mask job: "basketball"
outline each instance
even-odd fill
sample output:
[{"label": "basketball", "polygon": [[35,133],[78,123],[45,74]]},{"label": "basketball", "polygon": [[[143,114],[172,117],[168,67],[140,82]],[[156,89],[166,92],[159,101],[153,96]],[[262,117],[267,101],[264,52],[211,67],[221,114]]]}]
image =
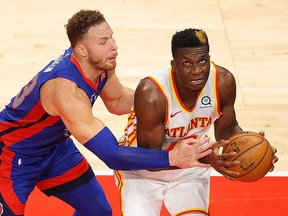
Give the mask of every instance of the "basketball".
[{"label": "basketball", "polygon": [[239,165],[232,167],[227,168],[233,171],[237,171],[241,174],[235,179],[242,182],[253,182],[258,180],[265,176],[269,170],[271,166],[273,153],[270,144],[266,138],[255,132],[245,131],[246,132],[239,133],[234,135],[229,138],[229,144],[223,148],[223,153],[227,153],[233,151],[237,153],[234,157],[225,160],[228,161],[240,161]]}]

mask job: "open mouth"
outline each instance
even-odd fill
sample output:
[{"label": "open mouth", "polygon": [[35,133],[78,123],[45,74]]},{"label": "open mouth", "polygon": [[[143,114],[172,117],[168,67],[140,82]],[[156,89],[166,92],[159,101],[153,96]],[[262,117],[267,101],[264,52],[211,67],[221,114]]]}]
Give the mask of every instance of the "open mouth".
[{"label": "open mouth", "polygon": [[108,58],[108,61],[112,63],[115,63],[116,61],[116,57],[112,57],[114,58]]},{"label": "open mouth", "polygon": [[194,85],[198,85],[202,84],[203,80],[202,78],[198,78],[196,79],[192,79],[191,78],[190,83]]}]

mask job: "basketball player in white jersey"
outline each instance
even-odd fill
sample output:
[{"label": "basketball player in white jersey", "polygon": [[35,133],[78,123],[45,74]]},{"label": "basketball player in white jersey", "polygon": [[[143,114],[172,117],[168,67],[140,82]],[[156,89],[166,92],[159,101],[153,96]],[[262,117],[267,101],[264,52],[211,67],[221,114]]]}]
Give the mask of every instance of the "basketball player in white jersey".
[{"label": "basketball player in white jersey", "polygon": [[[233,157],[233,153],[225,154],[219,154],[219,147],[228,143],[222,139],[227,139],[232,135],[242,131],[237,122],[234,107],[236,95],[236,86],[234,77],[228,70],[215,64],[210,61],[208,39],[205,31],[197,29],[186,29],[175,34],[172,39],[172,55],[171,68],[156,73],[142,80],[136,89],[134,107],[128,118],[128,123],[123,137],[119,141],[119,145],[137,146],[152,149],[164,149],[173,150],[180,140],[192,137],[198,140],[205,138],[210,128],[214,124],[215,137],[218,143],[213,146],[213,153],[203,158],[202,162],[211,164],[213,168],[227,178],[234,180],[239,173],[230,171],[226,168],[237,165],[240,162],[224,162],[225,158]],[[122,215],[129,216],[159,216],[163,202],[171,215],[209,215],[210,168],[199,167],[186,169],[172,168],[168,170],[115,171],[115,178],[120,194]],[[270,171],[274,168],[273,163],[277,161],[275,154]],[[273,148],[274,154],[277,150]]]}]

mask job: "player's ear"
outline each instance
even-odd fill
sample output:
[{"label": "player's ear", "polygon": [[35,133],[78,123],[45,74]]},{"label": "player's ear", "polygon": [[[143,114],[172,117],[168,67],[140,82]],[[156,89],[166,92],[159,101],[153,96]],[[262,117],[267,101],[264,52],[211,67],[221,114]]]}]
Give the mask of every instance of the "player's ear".
[{"label": "player's ear", "polygon": [[80,45],[76,45],[74,49],[77,54],[81,56],[86,57],[87,55],[87,51],[86,47],[82,44],[78,44]]},{"label": "player's ear", "polygon": [[173,60],[171,60],[170,63],[171,66],[173,71],[175,71],[175,61]]}]

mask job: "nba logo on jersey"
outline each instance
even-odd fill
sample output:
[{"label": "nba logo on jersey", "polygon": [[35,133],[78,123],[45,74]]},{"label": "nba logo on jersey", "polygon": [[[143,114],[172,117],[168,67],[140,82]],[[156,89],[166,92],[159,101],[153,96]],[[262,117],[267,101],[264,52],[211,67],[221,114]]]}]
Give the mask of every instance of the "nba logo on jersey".
[{"label": "nba logo on jersey", "polygon": [[104,81],[102,80],[106,78],[106,73],[103,73],[101,76],[101,81]]},{"label": "nba logo on jersey", "polygon": [[91,95],[90,100],[93,104],[96,100],[98,96],[98,95],[95,91],[93,95]]}]

